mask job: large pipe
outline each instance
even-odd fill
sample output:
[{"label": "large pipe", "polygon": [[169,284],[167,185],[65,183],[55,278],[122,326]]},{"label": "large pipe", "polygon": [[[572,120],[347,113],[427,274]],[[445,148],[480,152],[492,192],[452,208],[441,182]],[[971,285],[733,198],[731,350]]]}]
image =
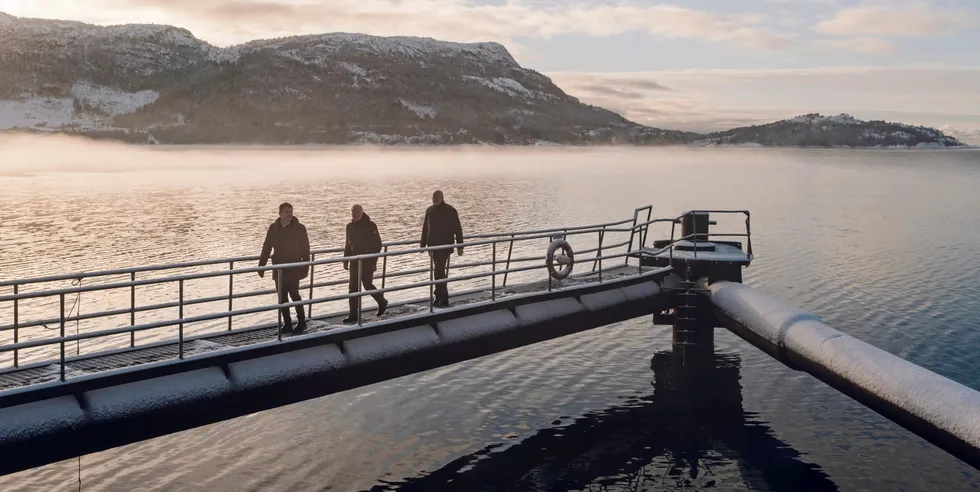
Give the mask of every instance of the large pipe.
[{"label": "large pipe", "polygon": [[736,334],[791,368],[806,371],[822,381],[974,467],[980,469],[980,392],[932,372],[883,350],[829,327],[816,316],[774,297],[739,283],[719,282],[709,286],[709,294],[719,321]]}]

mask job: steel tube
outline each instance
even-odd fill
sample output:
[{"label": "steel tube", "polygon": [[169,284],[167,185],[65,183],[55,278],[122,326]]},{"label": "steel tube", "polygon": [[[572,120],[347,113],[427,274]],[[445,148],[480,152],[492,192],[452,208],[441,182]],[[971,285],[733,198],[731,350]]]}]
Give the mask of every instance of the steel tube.
[{"label": "steel tube", "polygon": [[[382,268],[381,283],[381,287],[384,288],[386,284],[387,262],[387,256],[382,257]],[[385,254],[388,252],[388,248],[386,245],[383,250]]]},{"label": "steel tube", "polygon": [[817,317],[784,301],[742,284],[731,282],[719,282],[710,286],[710,297],[719,320],[734,333],[791,368],[804,371],[974,467],[980,470],[980,392],[925,369],[895,355],[833,329]]},{"label": "steel tube", "polygon": [[496,244],[495,242],[492,246],[492,272],[493,274],[491,278],[491,299],[495,301],[496,299]]},{"label": "steel tube", "polygon": [[[505,272],[510,269],[511,261],[513,250],[514,241],[513,236],[511,236],[505,268]],[[508,275],[509,274],[505,273],[502,284],[503,287],[506,287],[507,283]]]},{"label": "steel tube", "polygon": [[[13,302],[13,328],[14,332],[13,339],[14,344],[18,344],[19,340],[19,300],[15,299]],[[15,350],[13,354],[13,364],[15,368],[19,366],[19,351]],[[18,295],[19,284],[13,284],[13,291],[14,295]]]},{"label": "steel tube", "polygon": [[[130,326],[135,326],[136,302],[135,285],[130,286]],[[135,332],[131,332],[130,343],[131,347],[135,347]],[[135,282],[136,273],[131,271],[130,276],[130,281]],[[80,317],[80,313],[76,316],[76,317]]]},{"label": "steel tube", "polygon": [[183,303],[184,291],[184,282],[182,279],[179,283],[179,301],[178,316],[180,321],[178,331],[178,358],[183,359],[183,331],[184,325],[183,321],[184,317],[184,307]]},{"label": "steel tube", "polygon": [[356,280],[357,284],[357,308],[358,326],[362,326],[362,297],[363,299],[362,290],[363,270],[363,264],[362,260],[358,260],[358,272]]},{"label": "steel tube", "polygon": [[[314,292],[314,266],[311,266],[309,276],[310,280],[309,293],[308,298],[312,299]],[[309,304],[308,317],[312,319],[312,312],[313,304]],[[311,253],[311,261],[315,261],[315,253]]]},{"label": "steel tube", "polygon": [[[233,284],[234,276],[234,261],[229,262],[229,283],[228,306],[228,311],[229,313],[233,311],[234,287],[234,282]],[[228,320],[228,331],[231,331],[233,327],[233,316],[229,315]]]},{"label": "steel tube", "polygon": [[65,294],[60,294],[60,336],[61,340],[60,345],[60,379],[63,383],[66,378],[65,364],[66,352],[65,346],[66,342],[65,337]]}]

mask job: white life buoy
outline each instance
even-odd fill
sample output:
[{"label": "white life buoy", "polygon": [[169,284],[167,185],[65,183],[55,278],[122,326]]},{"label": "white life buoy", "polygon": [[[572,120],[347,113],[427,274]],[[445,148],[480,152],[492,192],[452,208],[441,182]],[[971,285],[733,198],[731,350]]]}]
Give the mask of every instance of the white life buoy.
[{"label": "white life buoy", "polygon": [[[550,244],[547,251],[546,263],[550,274],[553,278],[560,280],[567,278],[571,274],[574,264],[574,254],[572,249],[568,242],[563,239],[557,239]],[[561,270],[556,270],[556,263],[563,266]],[[561,250],[560,254],[556,255],[556,251]]]}]

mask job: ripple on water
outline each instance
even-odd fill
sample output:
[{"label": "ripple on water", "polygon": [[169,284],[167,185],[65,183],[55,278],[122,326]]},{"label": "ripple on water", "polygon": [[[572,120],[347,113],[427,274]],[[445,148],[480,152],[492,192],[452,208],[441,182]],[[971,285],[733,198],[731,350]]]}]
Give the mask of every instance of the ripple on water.
[{"label": "ripple on water", "polygon": [[[745,281],[811,311],[839,329],[979,389],[976,367],[980,336],[980,258],[976,253],[980,153],[667,150],[617,151],[586,149],[486,154],[476,151],[445,152],[296,154],[284,151],[165,152],[111,157],[174,171],[62,176],[40,174],[29,179],[0,175],[0,206],[11,212],[0,226],[0,272],[6,278],[184,260],[256,254],[279,201],[291,200],[317,247],[340,246],[350,204],[361,202],[387,239],[416,237],[432,189],[442,188],[460,211],[466,233],[602,222],[631,216],[633,207],[652,202],[657,216],[694,208],[749,208],[757,260],[745,273]],[[571,336],[83,457],[83,489],[88,490],[468,490],[666,490],[683,488],[733,490],[964,490],[979,487],[975,472],[806,374],[789,370],[723,329],[716,333],[716,360],[696,378],[670,365],[669,329],[638,319]],[[76,490],[78,462],[71,460],[1,478],[2,490]],[[128,303],[128,294],[82,297],[82,313]],[[140,303],[173,299],[173,290],[160,286],[138,290]],[[26,305],[24,316],[56,315],[56,303]],[[656,186],[665,176],[704,187],[695,197],[684,187]],[[269,288],[271,283],[248,274],[235,279],[240,288]],[[188,285],[194,296],[224,291],[220,282]],[[544,243],[516,246],[514,256],[541,255]],[[743,220],[719,217],[720,226],[739,232]],[[344,279],[344,272],[322,268],[316,279]],[[270,299],[236,300],[236,307],[253,307]],[[424,265],[424,258],[402,258],[401,266]],[[467,251],[466,259],[486,258],[490,251]],[[168,337],[174,332],[161,329],[140,337]],[[106,327],[95,323],[79,323],[80,332]],[[234,320],[237,327],[263,319],[254,316]],[[285,167],[294,169],[281,179],[268,173]],[[187,328],[196,332],[223,327],[204,324]],[[80,345],[83,352],[105,347],[95,342]],[[0,306],[0,321],[10,317],[10,306]],[[113,326],[128,326],[128,317],[119,317]],[[344,290],[317,290],[319,296]]]}]

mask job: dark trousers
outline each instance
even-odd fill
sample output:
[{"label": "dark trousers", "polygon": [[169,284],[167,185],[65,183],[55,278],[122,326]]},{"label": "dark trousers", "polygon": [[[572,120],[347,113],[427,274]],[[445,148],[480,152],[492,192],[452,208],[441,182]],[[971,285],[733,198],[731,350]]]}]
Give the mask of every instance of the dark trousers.
[{"label": "dark trousers", "polygon": [[[432,259],[434,271],[434,280],[440,280],[448,278],[448,266],[452,250],[446,250],[432,251]],[[434,294],[436,302],[447,305],[449,301],[448,286],[447,282],[440,284],[436,284],[434,288]]]},{"label": "dark trousers", "polygon": [[[373,281],[376,265],[364,264],[363,274],[360,278],[360,282],[363,287],[363,291],[370,291],[376,289]],[[359,267],[358,262],[351,262],[349,269],[349,292],[354,293],[358,292],[358,279]],[[355,318],[359,318],[358,305],[358,297],[353,297],[349,299],[349,306],[351,317]],[[382,293],[370,294],[379,306],[385,303],[385,299]]]},{"label": "dark trousers", "polygon": [[[278,300],[280,304],[289,302],[289,297],[294,302],[302,301],[299,291],[300,278],[293,278],[289,275],[284,275],[280,284],[277,279]],[[305,306],[295,306],[298,322],[301,325],[306,323]],[[280,310],[285,327],[290,327],[292,322],[289,308],[284,308]]]}]

